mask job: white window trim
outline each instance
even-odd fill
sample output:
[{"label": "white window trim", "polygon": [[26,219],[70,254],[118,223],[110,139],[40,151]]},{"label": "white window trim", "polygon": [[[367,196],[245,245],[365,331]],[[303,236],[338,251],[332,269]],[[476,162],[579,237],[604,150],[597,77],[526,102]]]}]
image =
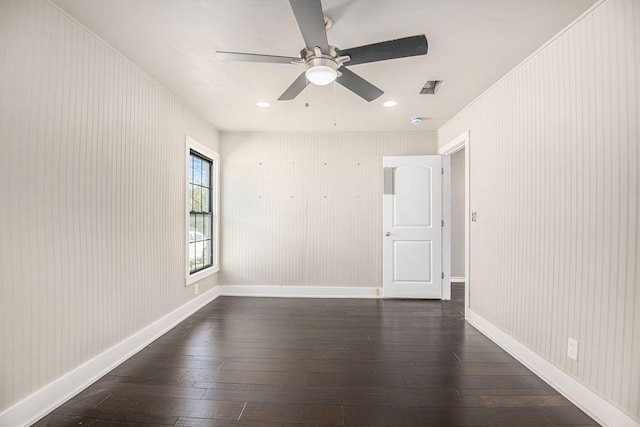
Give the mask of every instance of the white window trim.
[{"label": "white window trim", "polygon": [[[184,236],[185,248],[184,252],[185,278],[185,285],[189,286],[206,277],[216,273],[220,270],[219,255],[219,245],[220,217],[219,213],[220,199],[220,191],[219,187],[220,179],[220,158],[219,154],[208,147],[187,136],[185,143],[185,219]],[[213,161],[213,168],[212,175],[214,194],[213,222],[215,255],[213,259],[213,265],[210,267],[192,274],[190,274],[189,261],[189,233],[190,221],[188,208],[190,195],[189,188],[190,154],[192,150]]]}]

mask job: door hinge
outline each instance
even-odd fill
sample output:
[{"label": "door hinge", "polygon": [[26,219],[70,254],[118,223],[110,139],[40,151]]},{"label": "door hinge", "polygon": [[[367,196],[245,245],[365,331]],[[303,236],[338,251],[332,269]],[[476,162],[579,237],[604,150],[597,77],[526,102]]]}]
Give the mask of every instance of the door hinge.
[{"label": "door hinge", "polygon": [[441,278],[444,279],[444,272],[441,273]]},{"label": "door hinge", "polygon": [[441,225],[443,228],[445,223],[443,219],[441,222]]},{"label": "door hinge", "polygon": [[444,175],[444,168],[441,168],[441,175]]}]

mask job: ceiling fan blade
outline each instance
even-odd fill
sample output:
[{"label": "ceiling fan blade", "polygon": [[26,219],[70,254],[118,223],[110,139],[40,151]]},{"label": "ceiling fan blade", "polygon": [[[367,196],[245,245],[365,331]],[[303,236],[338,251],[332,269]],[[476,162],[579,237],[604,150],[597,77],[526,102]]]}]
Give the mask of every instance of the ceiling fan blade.
[{"label": "ceiling fan blade", "polygon": [[316,46],[320,48],[323,53],[328,53],[328,43],[324,21],[324,17],[321,0],[290,0],[290,4],[305,42],[307,49],[312,50]]},{"label": "ceiling fan blade", "polygon": [[307,84],[307,80],[304,71],[282,94],[277,100],[292,100],[306,88]]},{"label": "ceiling fan blade", "polygon": [[383,91],[359,76],[348,69],[341,67],[339,71],[343,74],[335,80],[343,86],[369,102],[376,99],[384,93]]},{"label": "ceiling fan blade", "polygon": [[362,46],[338,51],[340,56],[345,55],[351,57],[350,61],[346,62],[344,65],[348,66],[385,60],[412,56],[425,55],[428,50],[428,43],[425,35],[419,35],[393,40]]},{"label": "ceiling fan blade", "polygon": [[290,64],[294,61],[299,61],[301,58],[258,54],[244,53],[217,51],[216,54],[217,59],[223,61],[246,62],[276,63],[285,63]]}]

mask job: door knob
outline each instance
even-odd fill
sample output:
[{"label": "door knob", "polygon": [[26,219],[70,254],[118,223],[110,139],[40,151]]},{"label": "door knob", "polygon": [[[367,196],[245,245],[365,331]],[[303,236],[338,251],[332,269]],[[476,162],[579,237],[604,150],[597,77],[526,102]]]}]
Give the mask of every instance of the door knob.
[{"label": "door knob", "polygon": [[385,236],[390,236],[391,233],[389,232],[385,232]]}]

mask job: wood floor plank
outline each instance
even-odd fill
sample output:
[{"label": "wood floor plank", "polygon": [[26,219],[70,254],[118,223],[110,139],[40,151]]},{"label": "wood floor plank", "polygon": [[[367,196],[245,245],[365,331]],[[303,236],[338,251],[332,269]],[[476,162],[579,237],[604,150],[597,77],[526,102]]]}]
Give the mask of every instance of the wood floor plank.
[{"label": "wood floor plank", "polygon": [[257,391],[265,391],[275,393],[281,390],[282,385],[276,384],[250,384],[228,383],[204,382],[195,382],[194,387],[217,390],[225,390],[244,391],[248,392]]},{"label": "wood floor plank", "polygon": [[94,427],[139,427],[141,422],[116,421],[102,420],[94,418],[89,418],[81,416],[68,416],[52,414],[38,424],[38,426],[45,427],[67,427],[71,426]]},{"label": "wood floor plank", "polygon": [[93,385],[104,385],[103,382],[118,383],[141,384],[162,386],[185,387],[195,387],[194,381],[181,381],[180,378],[176,378],[172,377],[168,378],[160,376],[147,375],[135,376],[122,376],[107,374],[98,382]]},{"label": "wood floor plank", "polygon": [[568,407],[557,407],[553,406],[549,407],[540,407],[539,410],[546,415],[554,425],[573,426],[578,426],[595,425],[594,421],[578,408],[572,405]]},{"label": "wood floor plank", "polygon": [[[76,408],[71,408],[64,406],[57,409],[54,415],[62,416],[66,415],[90,419],[96,419],[104,421],[111,421],[118,422],[123,421],[143,424],[166,425],[172,425],[177,421],[178,417],[164,414],[158,414],[146,409],[139,409],[128,407],[118,407],[116,411],[112,408],[91,407],[83,409],[79,415]],[[48,421],[48,417],[46,417],[35,425],[45,425]]]},{"label": "wood floor plank", "polygon": [[[182,417],[173,425],[180,427],[236,427],[240,426],[245,427],[299,427],[302,425],[298,423],[284,423],[280,422],[274,423],[262,421],[242,420],[216,420],[188,417]],[[317,423],[304,423],[304,427],[326,427],[326,424]]]},{"label": "wood floor plank", "polygon": [[487,407],[569,407],[573,405],[565,398],[559,395],[522,395],[512,396],[481,396]]},{"label": "wood floor plank", "polygon": [[383,364],[374,362],[360,361],[320,360],[280,359],[266,359],[261,362],[254,362],[232,361],[227,362],[222,365],[221,370],[252,371],[269,371],[292,372],[302,372],[306,373],[310,371],[314,372],[331,373],[366,373],[373,374],[377,372]]},{"label": "wood floor plank", "polygon": [[272,404],[249,402],[246,406],[239,420],[248,420],[278,423],[319,423],[337,425],[343,425],[342,405],[296,404]]},{"label": "wood floor plank", "polygon": [[387,374],[372,374],[350,373],[344,374],[312,372],[308,374],[307,380],[305,385],[312,386],[317,386],[340,387],[344,388],[361,387],[401,388],[405,388],[405,383],[401,375]]},{"label": "wood floor plank", "polygon": [[144,425],[196,427],[209,426],[403,426],[526,426],[597,425],[590,418],[538,377],[464,321],[463,291],[454,287],[450,301],[260,298],[219,297],[38,422],[36,426],[82,425],[95,427]]},{"label": "wood floor plank", "polygon": [[390,406],[408,407],[455,408],[483,408],[488,406],[481,396],[461,396],[457,394],[431,393],[429,394],[415,393],[410,392],[396,393],[392,394],[388,397]]},{"label": "wood floor plank", "polygon": [[296,372],[266,371],[238,371],[215,369],[217,370],[195,369],[189,369],[181,379],[186,381],[213,382],[239,383],[252,384],[304,384],[306,379],[306,373]]},{"label": "wood floor plank", "polygon": [[539,388],[546,389],[551,387],[535,375],[454,375],[449,373],[442,375],[404,375],[403,377],[408,388],[436,388],[448,386],[453,386],[457,389],[482,388],[503,388],[501,389]]},{"label": "wood floor plank", "polygon": [[114,395],[129,397],[156,397],[160,398],[165,397],[169,398],[192,399],[201,399],[207,390],[203,388],[185,387],[163,385],[151,384],[140,384],[128,382],[115,382],[103,381],[101,384],[104,390]]},{"label": "wood floor plank", "polygon": [[113,419],[118,420],[122,419],[119,415],[121,411],[159,417],[172,418],[174,423],[179,417],[190,416],[199,418],[222,419],[237,419],[242,411],[243,402],[233,402],[193,399],[165,398],[134,398],[127,396],[113,396],[105,401],[96,408],[102,413],[107,414]]},{"label": "wood floor plank", "polygon": [[542,413],[531,408],[510,408],[501,411],[485,408],[469,408],[447,407],[436,408],[391,406],[385,407],[354,407],[344,406],[345,425],[354,426],[439,426],[549,426],[554,424]]}]

